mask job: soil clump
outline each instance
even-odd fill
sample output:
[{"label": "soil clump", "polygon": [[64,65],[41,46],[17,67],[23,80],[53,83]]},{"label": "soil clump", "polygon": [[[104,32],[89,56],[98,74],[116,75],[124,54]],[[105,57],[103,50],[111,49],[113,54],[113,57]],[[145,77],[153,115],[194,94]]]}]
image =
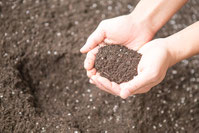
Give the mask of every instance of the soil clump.
[{"label": "soil clump", "polygon": [[119,84],[123,82],[126,82],[133,79],[133,77],[137,75],[137,67],[141,58],[141,54],[124,46],[118,45],[106,45],[108,46],[101,47],[99,50],[99,51],[96,56],[95,66],[96,70],[100,73],[101,76],[106,78]]}]

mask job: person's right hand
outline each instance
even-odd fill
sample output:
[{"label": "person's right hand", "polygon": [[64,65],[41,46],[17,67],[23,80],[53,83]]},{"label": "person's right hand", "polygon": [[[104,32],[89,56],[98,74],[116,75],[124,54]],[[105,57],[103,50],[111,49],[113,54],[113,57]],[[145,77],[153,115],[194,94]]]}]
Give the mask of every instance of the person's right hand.
[{"label": "person's right hand", "polygon": [[134,79],[128,82],[120,84],[120,97],[125,98],[135,94],[139,94],[148,92],[150,89],[160,83],[164,78],[166,74],[168,68],[172,65],[173,65],[174,59],[172,56],[170,48],[168,46],[168,39],[166,38],[162,39],[156,39],[148,43],[141,48],[138,52],[142,54],[141,60],[140,61],[138,65],[138,75],[134,77]]},{"label": "person's right hand", "polygon": [[[160,83],[164,78],[166,74],[168,68],[175,63],[175,59],[176,55],[173,52],[169,46],[169,42],[167,38],[163,38],[165,39],[156,39],[148,43],[139,49],[141,50],[137,51],[142,54],[142,56],[137,68],[138,74],[139,75],[135,76],[132,80],[119,84],[112,82],[105,78],[100,76],[98,73],[91,76],[91,82],[97,86],[99,88],[105,91],[114,95],[117,95],[124,99],[132,95],[137,94],[144,93],[148,92],[151,88]],[[92,51],[93,53],[98,51]]]}]

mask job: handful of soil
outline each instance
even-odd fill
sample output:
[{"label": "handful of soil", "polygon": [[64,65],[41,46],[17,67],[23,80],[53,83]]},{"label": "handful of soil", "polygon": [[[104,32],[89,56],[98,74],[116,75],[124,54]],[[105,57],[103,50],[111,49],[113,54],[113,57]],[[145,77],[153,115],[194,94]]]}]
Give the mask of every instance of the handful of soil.
[{"label": "handful of soil", "polygon": [[141,54],[140,54],[133,50],[129,49],[124,46],[118,45],[107,45],[105,46],[100,48],[96,56],[95,65],[96,70],[100,73],[101,76],[106,78],[110,80],[119,84],[123,82],[126,82],[133,79],[137,74],[137,67],[139,62],[141,58]]}]

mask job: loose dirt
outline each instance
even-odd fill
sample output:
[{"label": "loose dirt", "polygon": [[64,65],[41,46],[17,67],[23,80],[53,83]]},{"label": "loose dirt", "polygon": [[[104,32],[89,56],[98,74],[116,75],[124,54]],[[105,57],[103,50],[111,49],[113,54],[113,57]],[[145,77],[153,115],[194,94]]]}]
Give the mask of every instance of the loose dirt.
[{"label": "loose dirt", "polygon": [[98,52],[96,56],[95,65],[96,70],[100,73],[101,76],[106,78],[119,84],[123,82],[126,82],[133,79],[133,77],[137,75],[137,67],[139,62],[141,58],[141,54],[137,53],[136,51],[132,50],[129,49],[124,46],[118,45],[106,45],[108,46],[101,47]]}]

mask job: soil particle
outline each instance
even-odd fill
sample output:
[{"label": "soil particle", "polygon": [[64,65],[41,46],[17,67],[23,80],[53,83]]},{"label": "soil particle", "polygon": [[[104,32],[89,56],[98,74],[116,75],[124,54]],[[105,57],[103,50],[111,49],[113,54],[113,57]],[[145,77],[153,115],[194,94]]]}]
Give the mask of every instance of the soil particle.
[{"label": "soil particle", "polygon": [[119,45],[106,45],[108,46],[101,47],[99,50],[99,51],[96,56],[95,66],[96,70],[100,73],[101,76],[106,78],[119,84],[123,82],[126,82],[132,79],[133,79],[133,77],[137,75],[137,67],[139,62],[141,58],[141,54],[140,54],[133,50],[127,48],[127,47]]}]

